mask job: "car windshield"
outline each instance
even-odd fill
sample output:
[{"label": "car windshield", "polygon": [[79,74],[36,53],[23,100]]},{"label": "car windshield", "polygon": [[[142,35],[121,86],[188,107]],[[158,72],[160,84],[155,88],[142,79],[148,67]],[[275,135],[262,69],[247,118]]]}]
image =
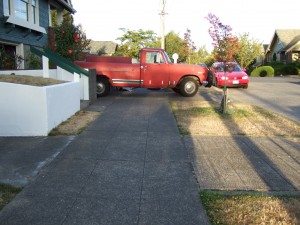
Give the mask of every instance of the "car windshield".
[{"label": "car windshield", "polygon": [[[232,63],[231,64],[227,64],[225,65],[229,67],[227,68],[231,67],[233,72],[240,72],[242,71],[241,67],[237,64],[233,63],[235,64]],[[217,65],[217,68],[218,72],[224,72],[224,64],[221,64]],[[229,71],[231,70],[231,69],[226,70]]]}]

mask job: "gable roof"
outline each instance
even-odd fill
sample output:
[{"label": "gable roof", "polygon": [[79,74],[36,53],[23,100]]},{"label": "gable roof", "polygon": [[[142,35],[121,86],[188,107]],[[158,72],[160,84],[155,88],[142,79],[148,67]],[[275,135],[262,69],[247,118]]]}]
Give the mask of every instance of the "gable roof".
[{"label": "gable roof", "polygon": [[290,44],[290,43],[295,37],[300,35],[300,29],[279,29],[274,32],[277,34],[278,38],[285,47],[289,44]]},{"label": "gable roof", "polygon": [[291,48],[291,46],[293,46],[298,43],[298,42],[296,37],[300,36],[300,29],[276,29],[270,44],[269,45],[267,51],[270,51],[276,43],[277,39],[280,44],[281,44],[282,48],[281,47],[280,51],[286,51],[286,50]]},{"label": "gable roof", "polygon": [[300,35],[299,35],[295,37],[294,38],[283,50],[284,51],[288,52],[292,50],[296,51],[300,51]]},{"label": "gable roof", "polygon": [[117,46],[117,44],[111,41],[91,41],[90,46],[89,44],[90,50],[90,52],[93,54],[97,54],[98,51],[101,50],[107,55],[111,55],[111,54],[115,53]]}]

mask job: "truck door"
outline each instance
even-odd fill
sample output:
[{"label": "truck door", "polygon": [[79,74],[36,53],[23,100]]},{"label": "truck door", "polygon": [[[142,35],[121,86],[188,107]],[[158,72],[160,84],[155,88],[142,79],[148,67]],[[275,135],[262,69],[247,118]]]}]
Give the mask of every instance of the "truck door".
[{"label": "truck door", "polygon": [[148,51],[150,52],[146,52],[145,58],[141,64],[141,78],[143,81],[143,86],[149,88],[163,88],[168,87],[169,77],[169,65],[166,63],[161,51]]}]

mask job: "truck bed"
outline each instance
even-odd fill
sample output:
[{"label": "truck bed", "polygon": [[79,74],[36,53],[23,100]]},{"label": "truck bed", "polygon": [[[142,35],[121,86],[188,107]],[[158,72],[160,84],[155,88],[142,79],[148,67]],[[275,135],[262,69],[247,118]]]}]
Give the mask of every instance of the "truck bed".
[{"label": "truck bed", "polygon": [[79,61],[74,62],[79,66],[85,68],[92,68],[96,69],[96,72],[97,76],[101,76],[101,75],[110,77],[111,79],[110,83],[116,86],[124,87],[129,86],[139,87],[141,86],[140,75],[140,64],[126,63],[122,63],[100,62],[93,62]]}]

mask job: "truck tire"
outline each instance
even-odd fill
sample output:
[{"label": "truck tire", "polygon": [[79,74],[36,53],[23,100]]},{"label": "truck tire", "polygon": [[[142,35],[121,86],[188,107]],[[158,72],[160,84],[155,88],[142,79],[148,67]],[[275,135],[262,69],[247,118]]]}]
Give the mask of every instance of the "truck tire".
[{"label": "truck tire", "polygon": [[104,78],[99,78],[97,81],[97,88],[96,92],[98,97],[103,97],[109,94],[110,90],[110,85],[108,81],[108,79]]},{"label": "truck tire", "polygon": [[180,94],[185,97],[190,97],[194,96],[198,92],[199,86],[198,81],[191,77],[185,77],[181,82],[179,87],[180,91]]}]

